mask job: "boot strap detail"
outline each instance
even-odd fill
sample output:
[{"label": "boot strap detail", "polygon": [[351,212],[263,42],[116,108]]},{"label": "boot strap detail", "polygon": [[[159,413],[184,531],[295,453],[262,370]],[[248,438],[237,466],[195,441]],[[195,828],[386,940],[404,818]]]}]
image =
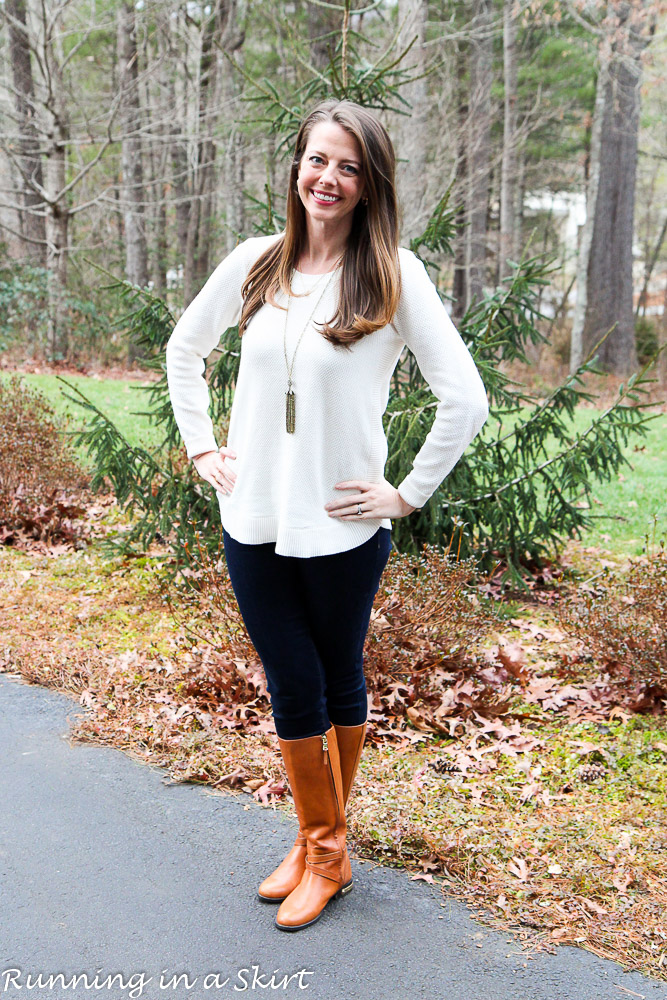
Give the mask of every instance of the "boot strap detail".
[{"label": "boot strap detail", "polygon": [[332,882],[337,885],[340,884],[341,877],[339,872],[332,872],[311,867],[307,862],[305,871]]},{"label": "boot strap detail", "polygon": [[309,864],[327,863],[342,859],[342,850],[338,850],[328,853],[315,855],[307,854],[306,859]]}]

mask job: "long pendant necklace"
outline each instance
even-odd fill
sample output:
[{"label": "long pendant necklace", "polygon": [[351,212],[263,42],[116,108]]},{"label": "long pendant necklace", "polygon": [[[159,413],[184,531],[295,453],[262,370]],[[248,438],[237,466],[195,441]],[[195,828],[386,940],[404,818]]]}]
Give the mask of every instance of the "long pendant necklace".
[{"label": "long pendant necklace", "polygon": [[293,353],[291,365],[288,361],[286,339],[289,304],[291,296],[288,295],[285,314],[284,335],[284,351],[288,377],[288,386],[286,394],[286,432],[295,433],[295,396],[292,386],[292,374],[297,350],[302,338],[312,319],[317,308],[336,272],[343,255],[342,254],[324,285],[321,293],[300,335]]}]

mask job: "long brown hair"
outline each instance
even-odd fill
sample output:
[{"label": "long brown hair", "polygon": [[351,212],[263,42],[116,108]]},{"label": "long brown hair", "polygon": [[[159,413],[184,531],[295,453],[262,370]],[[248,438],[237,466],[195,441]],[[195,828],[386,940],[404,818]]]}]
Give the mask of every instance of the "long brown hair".
[{"label": "long brown hair", "polygon": [[289,296],[291,275],[305,245],[306,231],[306,211],[296,188],[297,174],[312,128],[320,122],[334,122],[356,137],[361,150],[363,180],[368,201],[365,206],[361,199],[355,206],[350,234],[343,260],[338,307],[332,318],[321,326],[321,334],[332,343],[347,346],[391,322],[399,302],[401,285],[398,258],[398,207],[395,183],[395,154],[391,140],[385,128],[370,111],[351,101],[330,99],[317,105],[303,120],[298,131],[291,167],[287,197],[285,232],[252,266],[242,286],[244,302],[239,323],[239,335],[243,334],[251,318],[266,301],[279,309],[274,296],[279,289]]}]

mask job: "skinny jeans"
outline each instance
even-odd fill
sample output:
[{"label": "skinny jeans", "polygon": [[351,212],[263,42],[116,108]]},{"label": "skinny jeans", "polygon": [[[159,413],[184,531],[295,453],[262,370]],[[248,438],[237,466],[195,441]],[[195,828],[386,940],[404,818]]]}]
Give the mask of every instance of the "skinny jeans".
[{"label": "skinny jeans", "polygon": [[313,557],[282,556],[275,553],[275,542],[248,544],[233,539],[223,527],[224,550],[231,584],[248,633],[264,667],[277,735],[283,739],[299,739],[322,734],[333,724],[355,726],[366,722],[368,705],[363,663],[363,649],[376,592],[391,551],[391,529],[382,527],[366,542],[343,552]]}]

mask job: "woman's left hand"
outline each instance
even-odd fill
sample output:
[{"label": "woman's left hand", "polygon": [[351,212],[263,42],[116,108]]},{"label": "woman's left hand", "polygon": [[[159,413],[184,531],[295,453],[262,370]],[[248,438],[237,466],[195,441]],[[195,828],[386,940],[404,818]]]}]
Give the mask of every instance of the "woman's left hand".
[{"label": "woman's left hand", "polygon": [[[398,518],[406,516],[417,509],[403,500],[397,489],[387,482],[375,483],[358,480],[336,483],[335,489],[354,488],[359,492],[347,494],[339,499],[329,502],[324,508],[330,516],[345,519]],[[361,504],[361,515],[357,510]]]}]

